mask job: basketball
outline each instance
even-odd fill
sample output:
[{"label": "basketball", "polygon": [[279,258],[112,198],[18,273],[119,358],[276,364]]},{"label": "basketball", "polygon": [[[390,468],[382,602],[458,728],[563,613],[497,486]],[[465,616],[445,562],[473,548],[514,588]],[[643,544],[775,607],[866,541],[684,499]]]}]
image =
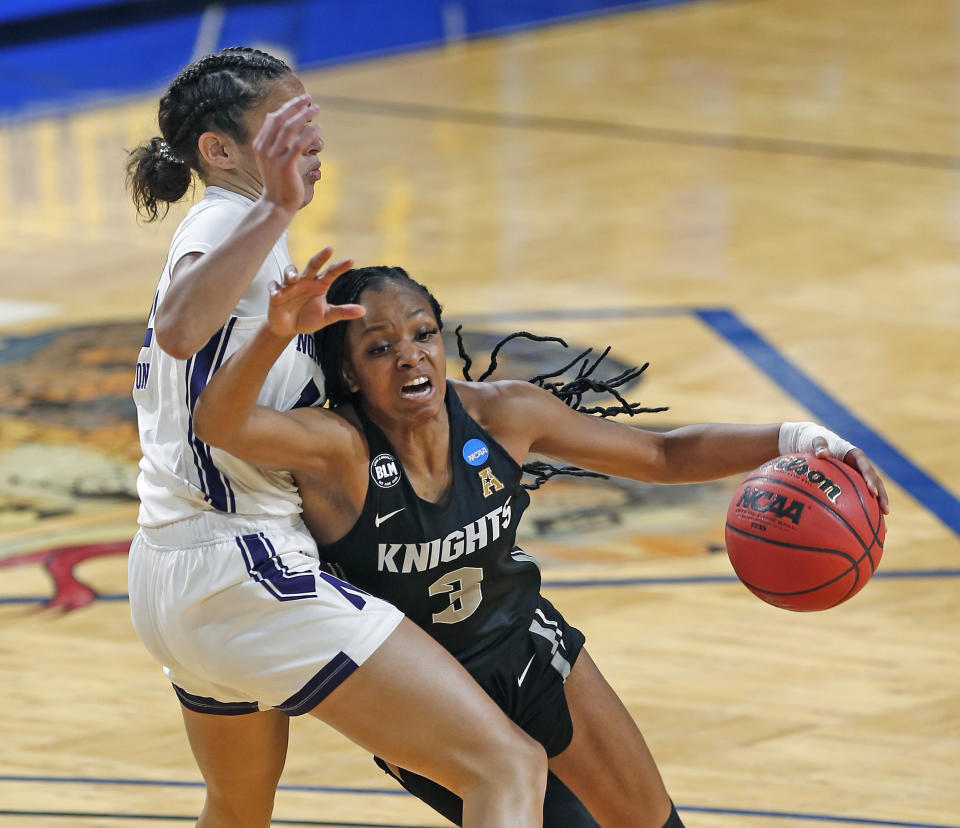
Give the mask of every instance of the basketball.
[{"label": "basketball", "polygon": [[878,503],[856,470],[831,458],[821,458],[811,455],[784,455],[762,465],[750,473],[738,487],[727,512],[725,536],[728,555],[735,572],[748,589],[769,604],[793,611],[818,611],[836,606],[859,592],[874,573],[881,558],[886,528]]}]

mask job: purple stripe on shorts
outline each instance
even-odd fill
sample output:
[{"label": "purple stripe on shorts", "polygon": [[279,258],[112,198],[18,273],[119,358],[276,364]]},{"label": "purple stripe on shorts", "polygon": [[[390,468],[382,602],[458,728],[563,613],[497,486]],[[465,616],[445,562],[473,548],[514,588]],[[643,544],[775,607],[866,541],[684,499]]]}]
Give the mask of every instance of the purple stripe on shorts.
[{"label": "purple stripe on shorts", "polygon": [[194,712],[219,715],[241,715],[259,712],[259,705],[255,702],[222,702],[209,697],[204,697],[191,694],[173,683],[174,690],[183,705]]},{"label": "purple stripe on shorts", "polygon": [[275,707],[290,716],[298,716],[309,712],[344,681],[353,671],[357,669],[358,665],[344,653],[340,652],[305,684],[303,688],[281,704]]},{"label": "purple stripe on shorts", "polygon": [[277,553],[270,540],[263,532],[236,537],[236,542],[243,556],[248,573],[272,595],[280,601],[294,600],[317,597],[317,583],[312,570],[296,571],[291,572]]}]

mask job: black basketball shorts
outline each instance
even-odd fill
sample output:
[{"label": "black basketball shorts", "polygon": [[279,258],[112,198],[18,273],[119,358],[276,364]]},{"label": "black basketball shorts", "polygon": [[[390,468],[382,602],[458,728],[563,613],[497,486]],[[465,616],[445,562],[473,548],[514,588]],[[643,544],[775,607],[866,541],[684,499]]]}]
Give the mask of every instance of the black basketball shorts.
[{"label": "black basketball shorts", "polygon": [[556,756],[568,746],[572,738],[573,727],[564,691],[564,684],[584,644],[584,634],[568,623],[546,598],[540,597],[528,630],[512,637],[497,655],[498,666],[487,675],[476,675],[478,683],[512,720],[544,747],[548,757]]},{"label": "black basketball shorts", "polygon": [[[487,675],[475,675],[478,683],[512,720],[534,739],[542,744],[548,757],[556,756],[569,746],[573,733],[573,726],[564,691],[564,684],[585,642],[584,633],[569,625],[549,601],[541,596],[528,629],[519,631],[504,643],[501,650],[484,662],[497,664]],[[462,803],[456,795],[427,778],[402,769],[398,778],[379,757],[374,757],[378,766],[401,783],[404,788],[456,824],[461,822]],[[551,774],[545,799],[544,825],[568,828],[591,828],[597,824],[576,797]]]}]

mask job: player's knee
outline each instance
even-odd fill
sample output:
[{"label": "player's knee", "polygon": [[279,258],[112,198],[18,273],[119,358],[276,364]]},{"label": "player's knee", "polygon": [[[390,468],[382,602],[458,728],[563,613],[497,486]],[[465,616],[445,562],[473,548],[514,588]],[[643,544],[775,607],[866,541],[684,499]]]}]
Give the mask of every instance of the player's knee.
[{"label": "player's knee", "polygon": [[499,785],[527,790],[541,790],[545,788],[548,769],[546,753],[541,745],[516,728],[512,728],[510,732],[501,737],[494,753],[489,755],[483,775],[487,781],[494,781]]},{"label": "player's knee", "polygon": [[524,737],[512,750],[512,755],[517,763],[516,772],[525,774],[540,785],[545,787],[548,770],[548,761],[543,746],[529,737]]},{"label": "player's knee", "polygon": [[266,828],[270,825],[274,800],[274,792],[256,792],[233,789],[212,789],[208,787],[204,806],[196,828]]},{"label": "player's knee", "polygon": [[269,826],[274,805],[276,786],[279,780],[279,770],[274,774],[272,768],[261,768],[262,772],[242,778],[205,778],[206,797],[202,816],[197,828],[258,828]]}]

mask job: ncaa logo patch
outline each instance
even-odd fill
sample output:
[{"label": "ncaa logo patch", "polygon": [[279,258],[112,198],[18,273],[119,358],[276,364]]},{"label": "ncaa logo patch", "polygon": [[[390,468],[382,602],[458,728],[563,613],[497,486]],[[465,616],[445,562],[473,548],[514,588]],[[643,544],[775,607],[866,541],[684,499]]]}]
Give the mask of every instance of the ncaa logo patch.
[{"label": "ncaa logo patch", "polygon": [[370,467],[370,472],[373,482],[379,487],[385,489],[391,488],[399,482],[400,478],[400,471],[396,460],[391,454],[385,453],[379,455],[372,460]]},{"label": "ncaa logo patch", "polygon": [[472,466],[479,466],[486,462],[489,455],[489,449],[483,441],[474,438],[467,441],[464,445],[462,450],[462,454],[465,461]]}]

